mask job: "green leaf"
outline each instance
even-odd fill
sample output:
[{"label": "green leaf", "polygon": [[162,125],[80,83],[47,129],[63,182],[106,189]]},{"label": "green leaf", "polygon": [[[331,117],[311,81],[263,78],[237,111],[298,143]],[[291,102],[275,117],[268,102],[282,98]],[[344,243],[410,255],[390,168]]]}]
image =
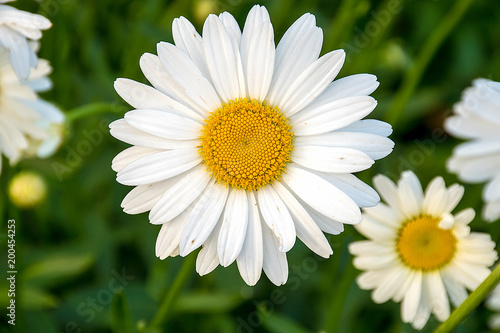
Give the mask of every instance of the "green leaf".
[{"label": "green leaf", "polygon": [[55,285],[59,282],[81,274],[89,268],[93,261],[93,257],[89,254],[52,254],[29,266],[22,272],[22,278],[25,283],[34,285],[47,287]]},{"label": "green leaf", "polygon": [[263,325],[269,332],[274,333],[309,333],[310,331],[298,323],[290,319],[270,311],[266,309],[263,304],[258,304],[257,308],[260,317],[263,323]]},{"label": "green leaf", "polygon": [[111,323],[112,331],[118,333],[130,333],[134,330],[132,328],[132,323],[127,301],[125,295],[121,291],[114,294],[111,305],[110,313],[111,317]]},{"label": "green leaf", "polygon": [[40,288],[36,287],[28,286],[25,285],[21,287],[19,297],[19,303],[22,304],[23,308],[27,310],[36,310],[43,309],[56,308],[58,304],[58,299],[54,296]]},{"label": "green leaf", "polygon": [[178,301],[176,307],[176,311],[180,312],[203,313],[225,313],[235,308],[241,304],[243,300],[239,294],[223,292],[212,293],[206,292],[195,292],[187,294],[181,296]]}]

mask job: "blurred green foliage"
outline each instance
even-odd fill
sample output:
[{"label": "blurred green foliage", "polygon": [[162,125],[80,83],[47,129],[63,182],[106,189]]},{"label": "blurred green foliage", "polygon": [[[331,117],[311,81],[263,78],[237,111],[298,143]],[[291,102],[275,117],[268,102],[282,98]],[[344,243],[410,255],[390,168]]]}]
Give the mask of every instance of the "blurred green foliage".
[{"label": "blurred green foliage", "polygon": [[[42,96],[68,112],[92,103],[103,103],[107,111],[73,120],[67,129],[66,141],[55,156],[46,160],[27,160],[12,168],[5,167],[1,176],[2,193],[9,179],[21,169],[39,170],[50,186],[46,203],[36,209],[20,211],[2,195],[0,205],[2,230],[0,240],[6,244],[5,224],[8,219],[16,219],[17,310],[15,330],[19,332],[121,332],[144,331],[172,284],[185,259],[176,257],[161,261],[153,255],[158,226],[149,225],[147,215],[130,216],[121,211],[120,202],[130,189],[117,183],[110,167],[112,158],[128,146],[109,136],[107,125],[129,108],[113,90],[113,81],[120,76],[146,82],[139,68],[139,58],[143,52],[155,53],[158,41],[172,42],[171,23],[175,17],[184,16],[191,20],[200,32],[207,11],[233,13],[242,27],[248,11],[254,3],[246,0],[151,0],[147,1],[105,0],[20,0],[10,4],[24,10],[41,13],[52,21],[53,27],[42,36],[40,56],[49,60],[53,67],[53,89]],[[359,290],[354,279],[358,273],[352,266],[347,244],[362,237],[347,225],[344,234],[328,237],[335,254],[327,260],[317,257],[299,241],[288,255],[290,274],[289,282],[278,289],[263,276],[255,288],[245,285],[234,266],[218,269],[201,279],[190,267],[191,273],[163,328],[164,332],[316,332],[324,330],[343,332],[411,332],[411,326],[400,323],[399,305],[391,302],[376,306],[371,300],[369,292]],[[413,169],[424,184],[441,174],[449,185],[457,181],[456,176],[446,172],[445,162],[458,141],[441,132],[442,121],[465,88],[478,76],[500,81],[500,3],[496,0],[475,1],[432,55],[408,101],[400,110],[401,116],[392,136],[396,146],[393,153],[358,176],[370,184],[374,174],[383,173],[396,180],[405,169]],[[456,1],[364,0],[267,0],[260,3],[269,9],[277,42],[290,24],[305,12],[313,13],[324,32],[324,52],[339,48],[346,49],[347,59],[339,77],[361,72],[376,74],[381,83],[374,95],[380,104],[370,117],[384,120],[407,73],[418,60],[422,49],[454,6]],[[486,332],[486,319],[490,312],[481,306],[456,332]],[[471,206],[480,213],[482,185],[466,185],[466,194],[458,209]],[[495,241],[500,238],[500,223],[486,224],[477,216],[471,225],[473,229],[490,232]],[[5,279],[0,279],[1,330],[13,329],[4,320],[8,286]],[[423,332],[430,332],[439,325],[432,317]],[[6,247],[2,246],[0,261],[6,262]]]}]

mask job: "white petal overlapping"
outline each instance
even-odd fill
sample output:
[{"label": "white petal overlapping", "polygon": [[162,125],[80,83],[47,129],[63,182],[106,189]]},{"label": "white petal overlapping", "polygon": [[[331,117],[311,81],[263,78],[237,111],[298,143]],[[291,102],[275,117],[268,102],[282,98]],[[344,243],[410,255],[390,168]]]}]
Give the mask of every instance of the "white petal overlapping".
[{"label": "white petal overlapping", "polygon": [[[390,125],[374,120],[361,120],[376,107],[376,101],[369,95],[379,86],[375,76],[366,74],[354,75],[332,82],[341,69],[346,54],[340,49],[319,57],[323,37],[313,15],[305,14],[294,23],[275,46],[273,29],[267,10],[257,5],[250,10],[242,32],[232,14],[224,13],[207,17],[201,37],[189,21],[182,17],[174,20],[172,30],[175,44],[158,43],[158,55],[144,54],[139,61],[142,71],[154,88],[127,79],[117,79],[115,89],[135,109],[110,125],[112,136],[134,146],[119,154],[112,163],[119,183],[138,187],[130,192],[123,204],[127,212],[136,213],[150,210],[149,218],[152,224],[163,224],[157,243],[157,255],[163,258],[177,254],[185,256],[201,246],[196,265],[199,275],[207,274],[220,265],[227,266],[236,261],[241,275],[247,284],[255,285],[264,271],[270,280],[277,285],[285,283],[288,276],[286,254],[294,245],[297,237],[314,252],[326,258],[333,252],[323,232],[337,234],[343,231],[343,223],[354,224],[361,220],[360,207],[375,206],[379,199],[375,191],[350,173],[366,169],[393,150],[393,142],[386,137],[392,133]],[[252,99],[278,107],[289,118],[293,130],[295,150],[281,178],[255,190],[245,190],[229,187],[213,179],[198,152],[203,124],[209,114],[228,102],[240,98]],[[153,187],[153,192],[139,199],[147,190],[147,186]]]}]

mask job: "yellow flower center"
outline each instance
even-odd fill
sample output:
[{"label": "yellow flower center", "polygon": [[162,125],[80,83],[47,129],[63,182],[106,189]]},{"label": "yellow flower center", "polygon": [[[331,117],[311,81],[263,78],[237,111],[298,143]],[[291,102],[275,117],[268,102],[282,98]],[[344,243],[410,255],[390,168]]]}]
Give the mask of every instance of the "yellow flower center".
[{"label": "yellow flower center", "polygon": [[279,109],[253,99],[235,99],[215,110],[208,116],[202,129],[200,153],[209,172],[220,183],[247,190],[255,190],[275,180],[279,180],[281,175],[290,159],[290,154],[293,149],[292,141],[293,135],[287,117]]},{"label": "yellow flower center", "polygon": [[446,264],[453,258],[456,248],[456,239],[451,230],[442,229],[438,226],[440,219],[433,217],[424,215],[415,218],[405,223],[399,233],[397,244],[397,249],[401,259],[406,265],[415,269],[427,271],[438,269]]}]

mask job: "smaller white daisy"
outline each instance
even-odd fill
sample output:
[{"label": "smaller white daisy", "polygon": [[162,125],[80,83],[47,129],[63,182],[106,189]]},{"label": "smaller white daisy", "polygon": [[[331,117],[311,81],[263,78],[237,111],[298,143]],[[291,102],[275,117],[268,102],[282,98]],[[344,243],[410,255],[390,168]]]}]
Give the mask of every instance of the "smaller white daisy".
[{"label": "smaller white daisy", "polygon": [[[0,47],[0,152],[8,158],[11,164],[17,163],[21,158],[35,156],[42,158],[50,156],[59,146],[62,138],[62,130],[64,119],[64,114],[54,106],[38,97],[37,92],[45,91],[51,88],[52,84],[47,76],[52,69],[47,60],[41,59],[36,69],[32,69],[28,80],[20,81],[9,62],[6,50]],[[1,157],[0,159],[0,173],[1,171]]]},{"label": "smaller white daisy", "polygon": [[497,258],[495,244],[487,233],[470,232],[469,224],[473,219],[475,214],[473,209],[467,208],[454,215],[450,214],[462,198],[464,191],[462,186],[455,184],[446,189],[443,178],[437,177],[432,180],[424,193],[417,177],[412,171],[405,171],[397,185],[383,175],[379,175],[374,178],[374,184],[385,203],[380,203],[375,207],[363,209],[363,221],[354,227],[369,240],[354,242],[349,245],[350,252],[356,256],[353,263],[356,268],[364,271],[356,280],[361,289],[372,290],[372,300],[377,303],[382,303],[391,299],[396,302],[401,302],[401,314],[403,322],[410,323],[417,329],[423,328],[432,312],[440,322],[446,320],[450,313],[450,301],[456,307],[468,297],[466,289],[473,290],[490,274],[489,268]]},{"label": "smaller white daisy", "polygon": [[491,310],[495,313],[489,317],[488,322],[488,326],[493,330],[500,330],[500,288],[498,285],[493,291],[490,296],[487,300],[486,303],[486,307]]},{"label": "smaller white daisy", "polygon": [[23,80],[27,79],[30,73],[30,67],[36,67],[38,60],[36,54],[30,46],[27,39],[34,40],[39,40],[42,35],[41,31],[51,27],[51,22],[43,16],[19,10],[10,6],[2,5],[1,3],[11,2],[13,0],[0,0],[0,46],[5,47],[9,52],[10,61],[15,72],[18,77]]},{"label": "smaller white daisy", "polygon": [[473,86],[464,90],[461,100],[453,106],[454,115],[445,120],[445,128],[450,134],[458,138],[470,140],[457,146],[448,161],[447,167],[452,172],[457,173],[459,178],[465,182],[474,183],[488,182],[483,191],[483,199],[485,203],[483,210],[483,218],[490,222],[500,218],[500,83],[484,79],[477,79],[473,81]]}]

